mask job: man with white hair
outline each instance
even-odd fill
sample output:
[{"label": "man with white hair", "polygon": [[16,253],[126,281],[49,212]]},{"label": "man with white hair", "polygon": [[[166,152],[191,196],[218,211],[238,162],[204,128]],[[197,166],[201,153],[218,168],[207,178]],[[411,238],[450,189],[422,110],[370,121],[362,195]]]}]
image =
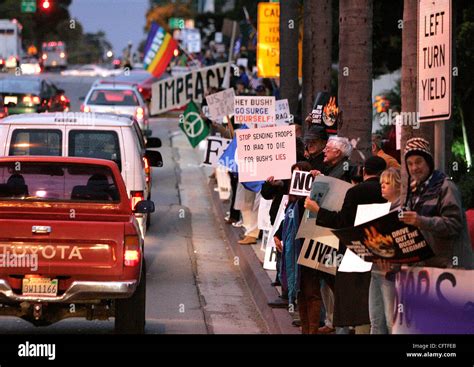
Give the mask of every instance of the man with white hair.
[{"label": "man with white hair", "polygon": [[324,150],[324,163],[328,166],[327,175],[336,178],[349,182],[351,178],[352,168],[349,162],[349,158],[352,152],[352,146],[349,140],[343,137],[332,136],[329,139]]}]

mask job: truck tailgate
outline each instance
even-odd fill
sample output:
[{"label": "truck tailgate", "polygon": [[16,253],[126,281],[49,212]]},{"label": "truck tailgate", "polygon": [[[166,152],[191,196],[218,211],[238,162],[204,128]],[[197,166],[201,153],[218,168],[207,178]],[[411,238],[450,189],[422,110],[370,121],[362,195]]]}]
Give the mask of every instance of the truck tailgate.
[{"label": "truck tailgate", "polygon": [[[72,276],[76,279],[95,279],[103,277],[120,277],[123,272],[123,256],[124,222],[100,222],[84,221],[7,219],[0,221],[0,255],[4,254],[3,259],[6,266],[0,267],[0,275],[10,275],[39,274],[43,276]],[[9,257],[18,259],[24,254],[26,259],[34,255],[37,259],[37,270],[33,272],[31,267],[25,267],[13,266],[5,262]]]}]

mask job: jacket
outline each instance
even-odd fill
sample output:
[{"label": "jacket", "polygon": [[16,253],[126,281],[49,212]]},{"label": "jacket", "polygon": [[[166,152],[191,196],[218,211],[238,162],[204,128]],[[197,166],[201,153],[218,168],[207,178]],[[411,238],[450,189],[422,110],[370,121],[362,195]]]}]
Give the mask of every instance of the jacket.
[{"label": "jacket", "polygon": [[341,210],[338,212],[320,208],[317,217],[316,224],[322,226],[336,229],[340,228],[351,227],[354,225],[358,205],[362,204],[385,203],[386,201],[381,194],[381,188],[378,177],[374,177],[368,179],[365,181],[350,188],[347,192]]},{"label": "jacket", "polygon": [[421,192],[418,200],[415,204],[411,204],[413,192],[409,190],[405,203],[408,208],[418,213],[420,221],[419,229],[432,249],[435,254],[435,257],[411,265],[445,268],[461,267],[467,269],[474,269],[474,258],[467,228],[467,223],[465,213],[462,207],[461,196],[459,190],[450,178],[440,171],[435,170],[425,188]]},{"label": "jacket", "polygon": [[[366,324],[370,324],[368,303],[371,272],[341,272],[337,271],[336,276],[334,293],[335,297],[333,325],[338,326],[353,326]],[[381,188],[378,177],[373,177],[365,181],[350,188],[347,192],[341,210],[338,212],[320,208],[316,221],[317,225],[333,228],[353,227],[358,205],[362,204],[383,203],[387,201],[381,196]],[[346,247],[340,244],[338,253],[344,254]]]}]

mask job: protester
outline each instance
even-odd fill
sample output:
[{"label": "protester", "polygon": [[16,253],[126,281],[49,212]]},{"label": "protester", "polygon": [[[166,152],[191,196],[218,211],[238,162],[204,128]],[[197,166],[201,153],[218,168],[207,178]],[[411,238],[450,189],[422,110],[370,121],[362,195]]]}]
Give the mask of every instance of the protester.
[{"label": "protester", "polygon": [[[364,182],[354,186],[347,191],[342,208],[339,212],[328,210],[320,207],[316,201],[312,200],[308,197],[305,202],[305,208],[317,214],[316,224],[326,227],[333,228],[338,228],[353,227],[358,205],[364,204],[381,203],[386,201],[381,194],[381,187],[379,181],[379,176],[386,167],[385,161],[379,157],[369,157],[364,163],[364,168],[363,172]],[[337,271],[335,285],[334,325],[338,328],[337,333],[349,333],[348,326],[367,325],[370,323],[368,308],[368,296],[371,274],[370,272],[354,273],[347,273]],[[343,254],[346,249],[344,245],[340,244],[338,252]]]},{"label": "protester", "polygon": [[329,139],[324,150],[324,164],[327,166],[326,175],[349,182],[353,173],[354,167],[350,165],[349,161],[352,151],[352,146],[350,142],[347,138],[331,136]]},{"label": "protester", "polygon": [[[263,185],[261,191],[261,196],[267,200],[272,200],[269,212],[270,220],[270,225],[274,225],[283,196],[288,193],[289,189],[290,180],[274,180],[274,176],[270,176]],[[278,239],[276,259],[276,269],[277,271],[275,280],[272,284],[272,286],[281,286],[280,275],[281,257],[282,248],[281,248],[279,239]],[[268,304],[272,307],[287,307],[288,303],[280,299]],[[283,287],[282,291],[287,295],[287,291]]]},{"label": "protester", "polygon": [[267,96],[268,94],[267,90],[264,85],[258,85],[255,90],[257,96]]},{"label": "protester", "polygon": [[460,192],[452,180],[443,173],[434,169],[434,163],[428,140],[421,138],[412,138],[407,141],[405,149],[405,161],[408,174],[408,183],[415,182],[413,186],[409,186],[404,206],[403,215],[401,219],[404,223],[418,227],[436,256],[421,262],[414,264],[414,266],[426,266],[444,268],[458,267],[468,269],[473,269],[474,265],[473,253],[467,229],[466,217],[462,206]]},{"label": "protester", "polygon": [[[371,327],[370,334],[391,334],[392,330],[394,310],[394,302],[396,293],[394,276],[395,272],[399,270],[399,266],[393,265],[382,259],[373,262],[369,292],[369,311]],[[380,177],[381,191],[382,196],[391,204],[391,211],[400,208],[400,201],[401,185],[400,170],[393,168],[389,168],[382,173]]]},{"label": "protester", "polygon": [[234,207],[235,209],[240,210],[242,218],[242,225],[245,229],[244,238],[238,241],[239,244],[244,245],[251,245],[256,243],[260,231],[258,228],[258,208],[260,200],[260,194],[246,189],[240,182],[237,187],[237,192]]},{"label": "protester", "polygon": [[328,140],[328,136],[323,126],[314,125],[305,133],[304,140],[305,144],[307,153],[307,160],[311,165],[311,170],[317,170],[322,173],[326,173],[326,165],[324,164],[324,160],[325,156],[324,151]]},{"label": "protester", "polygon": [[400,169],[401,166],[395,158],[384,152],[382,148],[383,144],[383,140],[381,135],[377,134],[372,134],[372,153],[374,156],[378,156],[384,159],[387,165],[387,168],[391,168],[391,167],[395,168]]},{"label": "protester", "polygon": [[[300,267],[297,262],[302,245],[302,239],[296,239],[296,235],[304,212],[304,197],[292,195],[289,195],[288,203],[285,212],[285,217],[276,235],[276,243],[279,239],[282,244],[282,261],[280,273],[281,275],[281,284],[286,283],[288,290],[289,305],[296,311],[296,300],[299,292],[300,274]],[[306,171],[310,171],[311,167],[308,162],[299,162],[292,166],[292,172],[295,170]]]},{"label": "protester", "polygon": [[246,68],[242,65],[240,65],[239,68],[239,81],[242,82],[245,88],[249,88],[249,77],[246,72]]}]

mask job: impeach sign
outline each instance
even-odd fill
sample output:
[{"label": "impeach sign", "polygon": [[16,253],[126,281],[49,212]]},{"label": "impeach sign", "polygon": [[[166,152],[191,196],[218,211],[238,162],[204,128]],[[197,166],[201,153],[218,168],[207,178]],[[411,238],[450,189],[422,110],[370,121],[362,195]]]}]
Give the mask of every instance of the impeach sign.
[{"label": "impeach sign", "polygon": [[152,87],[151,114],[156,115],[188,104],[191,100],[197,103],[202,102],[205,94],[210,87],[220,87],[224,79],[225,71],[229,64],[227,63],[216,64],[216,65],[192,71],[186,74],[175,76],[177,77],[167,78],[154,83]]}]

